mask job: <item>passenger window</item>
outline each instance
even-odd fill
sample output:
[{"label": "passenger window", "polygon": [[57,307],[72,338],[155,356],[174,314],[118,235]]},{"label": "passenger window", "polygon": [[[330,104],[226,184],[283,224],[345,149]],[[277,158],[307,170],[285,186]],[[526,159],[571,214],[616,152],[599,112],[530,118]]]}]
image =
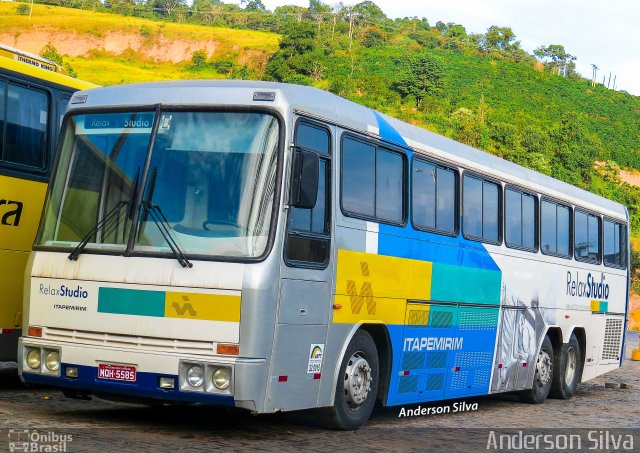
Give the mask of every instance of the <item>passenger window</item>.
[{"label": "passenger window", "polygon": [[347,137],[344,139],[342,153],[342,206],[347,214],[372,218],[391,223],[402,223],[404,218],[404,180],[405,168],[404,157],[398,153]]},{"label": "passenger window", "polygon": [[3,149],[2,160],[6,162],[40,168],[44,168],[45,160],[45,153],[47,145],[48,97],[46,93],[8,83],[6,106],[5,140]]},{"label": "passenger window", "polygon": [[395,223],[401,223],[403,219],[403,157],[399,154],[380,149],[376,150],[376,211],[375,216],[380,219],[389,221]]},{"label": "passenger window", "polygon": [[435,165],[416,158],[413,162],[412,191],[412,207],[413,223],[416,228],[435,231],[446,234],[456,234],[456,217],[457,173],[453,170]]},{"label": "passenger window", "polygon": [[541,250],[544,254],[557,255],[563,257],[570,257],[570,212],[568,207],[554,203],[549,201],[543,200],[541,206]]},{"label": "passenger window", "polygon": [[579,211],[575,212],[575,253],[576,259],[583,261],[600,262],[600,218],[594,215]]},{"label": "passenger window", "polygon": [[485,242],[498,243],[500,239],[499,216],[499,204],[500,190],[497,184],[471,176],[465,174],[463,189],[463,233],[466,238]]},{"label": "passenger window", "polygon": [[624,268],[626,267],[626,229],[622,224],[605,220],[604,223],[604,262],[606,266]]},{"label": "passenger window", "polygon": [[537,249],[536,236],[536,217],[537,198],[529,194],[511,189],[507,189],[505,195],[505,241],[508,247],[512,247],[535,251]]},{"label": "passenger window", "polygon": [[298,121],[295,137],[295,143],[298,147],[317,152],[320,156],[318,193],[315,207],[311,209],[290,208],[288,232],[285,257],[287,262],[315,266],[324,266],[329,260],[330,228],[330,173],[331,169],[330,160],[331,149],[330,142],[330,133],[326,128],[302,121]]}]

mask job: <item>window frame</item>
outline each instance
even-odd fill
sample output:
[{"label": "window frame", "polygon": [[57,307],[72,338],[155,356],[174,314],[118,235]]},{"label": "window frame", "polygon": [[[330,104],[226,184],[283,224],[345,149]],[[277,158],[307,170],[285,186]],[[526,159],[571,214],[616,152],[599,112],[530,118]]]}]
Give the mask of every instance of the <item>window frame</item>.
[{"label": "window frame", "polygon": [[[574,207],[570,204],[561,201],[545,195],[541,195],[539,201],[539,208],[538,206],[539,214],[539,250],[543,255],[548,256],[570,260],[572,260],[574,256]],[[547,202],[567,208],[569,211],[569,253],[566,255],[553,252],[548,252],[543,249],[542,244],[542,226],[543,222],[542,217],[542,208],[543,202]],[[556,230],[557,228],[557,209],[556,211]]]},{"label": "window frame", "polygon": [[[387,144],[377,140],[368,139],[359,135],[349,132],[342,132],[340,139],[340,169],[339,176],[340,180],[339,201],[340,210],[342,214],[347,217],[357,219],[404,228],[408,223],[408,157],[406,151],[402,148]],[[402,222],[396,222],[386,219],[353,212],[345,209],[343,205],[344,183],[344,145],[345,139],[352,139],[374,147],[376,152],[374,172],[374,183],[376,182],[377,166],[377,153],[378,149],[399,155],[402,159],[403,166],[402,185]],[[376,200],[374,191],[374,210]]]},{"label": "window frame", "polygon": [[[324,160],[326,164],[325,185],[326,189],[325,198],[325,229],[328,232],[321,234],[310,231],[306,232],[289,228],[292,216],[291,211],[292,207],[288,207],[285,223],[285,236],[283,246],[283,259],[287,267],[323,270],[327,268],[331,260],[331,254],[332,216],[333,212],[332,197],[333,189],[332,185],[333,163],[335,149],[332,131],[329,125],[304,117],[298,117],[295,122],[294,127],[293,141],[294,145],[293,149],[298,148],[317,153],[320,160]],[[324,262],[320,263],[290,259],[287,255],[289,240],[290,236],[322,240],[326,240],[327,244],[327,253]],[[327,154],[322,154],[310,149],[302,147],[297,144],[298,133],[300,124],[306,124],[312,127],[326,131],[328,135],[328,150]],[[289,176],[289,182],[287,186],[289,187],[291,178]]]},{"label": "window frame", "polygon": [[[458,237],[461,229],[461,174],[460,169],[447,166],[436,161],[422,156],[414,154],[411,159],[410,170],[411,176],[408,181],[410,214],[411,225],[414,230],[432,233],[444,236],[453,237]],[[455,195],[454,206],[454,231],[450,232],[418,225],[415,221],[414,216],[414,180],[413,173],[414,167],[416,160],[429,165],[433,165],[437,169],[439,168],[453,172],[455,180],[455,186],[454,191]]]},{"label": "window frame", "polygon": [[[628,266],[628,257],[626,252],[628,248],[628,224],[624,223],[621,221],[607,216],[603,216],[602,225],[602,261],[605,267],[613,268],[615,269],[626,270]],[[624,265],[620,266],[613,264],[609,264],[606,262],[604,250],[605,248],[605,238],[606,240],[604,224],[606,221],[611,223],[620,225],[621,229],[621,233],[624,233],[624,242],[625,248],[620,250],[620,254],[623,259]]]},{"label": "window frame", "polygon": [[[575,205],[573,215],[573,254],[576,261],[586,263],[598,265],[602,264],[603,260],[603,236],[604,232],[602,215],[592,211],[576,206]],[[592,216],[596,217],[599,221],[598,246],[598,259],[596,260],[586,259],[578,257],[576,253],[575,241],[576,233],[575,235],[576,224],[575,217],[578,212],[586,214],[588,220],[588,216]],[[588,221],[587,224],[588,227]]]},{"label": "window frame", "polygon": [[[540,222],[541,197],[538,193],[532,192],[515,185],[507,183],[503,188],[503,233],[504,244],[508,248],[535,253],[541,250],[541,242],[540,233],[541,229]],[[533,248],[511,245],[508,243],[506,231],[507,213],[507,198],[506,193],[509,189],[522,195],[527,195],[533,197],[535,205],[534,208],[534,240],[535,244]]]},{"label": "window frame", "polygon": [[[460,224],[463,238],[467,240],[477,242],[500,246],[502,245],[504,237],[503,225],[504,211],[503,207],[504,191],[504,186],[501,180],[473,171],[467,170],[463,170],[460,177],[460,196],[459,194],[461,208],[460,209]],[[467,175],[473,178],[478,179],[482,182],[490,183],[498,186],[498,200],[497,204],[498,208],[498,220],[497,218],[498,236],[497,241],[486,240],[484,237],[476,237],[472,235],[467,235],[464,230],[464,179]]]}]

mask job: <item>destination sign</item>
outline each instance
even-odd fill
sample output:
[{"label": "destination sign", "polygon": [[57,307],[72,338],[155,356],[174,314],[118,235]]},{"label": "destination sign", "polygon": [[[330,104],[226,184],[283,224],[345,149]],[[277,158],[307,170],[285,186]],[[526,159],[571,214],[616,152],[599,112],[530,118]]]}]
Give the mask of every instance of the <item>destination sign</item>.
[{"label": "destination sign", "polygon": [[84,126],[85,130],[106,129],[151,129],[154,119],[155,113],[151,112],[136,112],[134,113],[120,113],[92,114],[84,115]]}]

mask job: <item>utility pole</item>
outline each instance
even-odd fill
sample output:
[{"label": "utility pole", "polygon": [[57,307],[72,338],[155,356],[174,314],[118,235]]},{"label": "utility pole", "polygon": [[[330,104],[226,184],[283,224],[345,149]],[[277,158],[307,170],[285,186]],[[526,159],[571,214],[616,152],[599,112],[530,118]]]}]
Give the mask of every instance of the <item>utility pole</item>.
[{"label": "utility pole", "polygon": [[612,76],[611,70],[610,72],[607,84],[607,88],[610,88],[611,78],[611,74]]},{"label": "utility pole", "polygon": [[613,89],[615,92],[616,88],[616,83],[617,75],[614,75]]},{"label": "utility pole", "polygon": [[595,87],[596,83],[596,78],[597,72],[599,68],[595,64],[591,64],[592,68],[593,68],[592,83],[592,87]]}]

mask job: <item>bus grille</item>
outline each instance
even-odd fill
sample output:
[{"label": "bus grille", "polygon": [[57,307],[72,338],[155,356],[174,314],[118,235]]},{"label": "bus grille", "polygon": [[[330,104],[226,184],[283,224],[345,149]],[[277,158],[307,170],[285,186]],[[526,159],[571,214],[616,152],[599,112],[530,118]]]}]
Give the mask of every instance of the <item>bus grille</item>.
[{"label": "bus grille", "polygon": [[177,352],[187,354],[213,354],[215,351],[213,342],[198,341],[158,338],[84,331],[54,328],[45,328],[43,331],[43,338],[53,340],[65,341],[92,345],[114,347],[128,347],[142,350],[168,352]]},{"label": "bus grille", "polygon": [[604,342],[602,352],[602,360],[619,360],[620,345],[622,336],[623,322],[623,318],[608,318],[606,320]]}]

